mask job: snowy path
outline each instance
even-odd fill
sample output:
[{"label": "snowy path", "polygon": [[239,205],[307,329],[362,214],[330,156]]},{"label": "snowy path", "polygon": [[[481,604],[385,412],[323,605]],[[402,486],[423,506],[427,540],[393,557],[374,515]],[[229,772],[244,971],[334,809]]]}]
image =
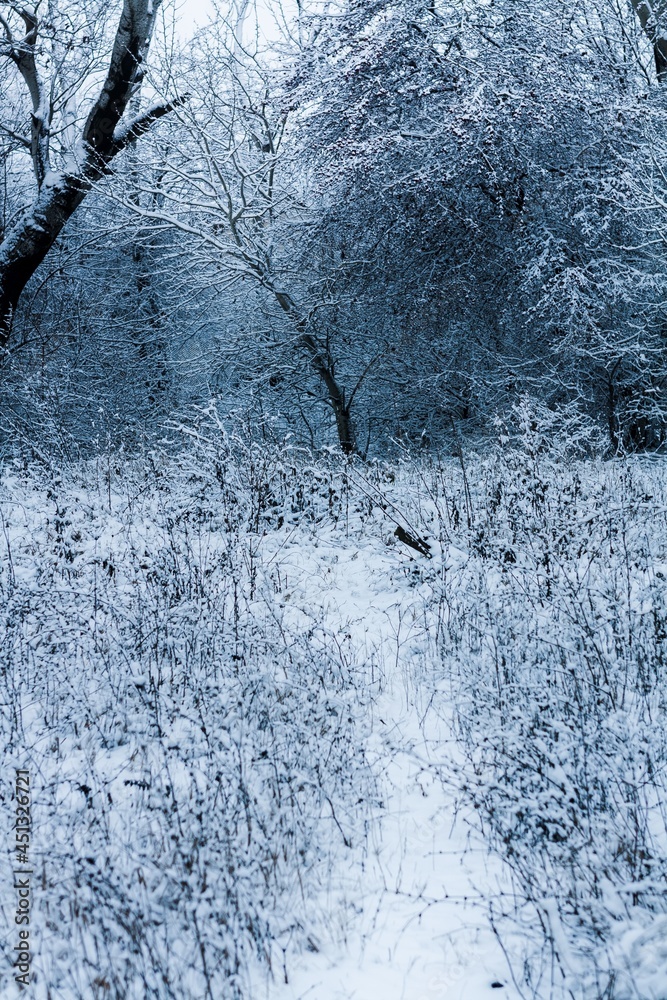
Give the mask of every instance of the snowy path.
[{"label": "snowy path", "polygon": [[410,585],[409,576],[401,571],[408,557],[376,542],[359,549],[333,538],[314,548],[299,541],[281,552],[281,572],[286,574],[292,624],[302,615],[324,622],[329,629],[339,632],[372,668],[378,694],[373,700],[369,755],[381,779],[385,807],[369,834],[368,852],[362,870],[342,861],[321,906],[329,913],[333,943],[288,964],[286,984],[268,978],[254,984],[253,995],[266,1000],[372,1000],[482,1000],[494,996],[516,1000],[504,956],[490,929],[483,905],[475,905],[483,891],[498,883],[502,864],[471,838],[469,828],[454,816],[453,795],[444,789],[434,765],[455,750],[446,723],[428,708],[437,682],[429,636],[428,589]]},{"label": "snowy path", "polygon": [[[7,768],[30,766],[35,776],[34,855],[40,876],[35,925],[35,997],[88,1000],[96,983],[113,983],[114,997],[145,1000],[146,982],[179,984],[169,996],[293,1000],[478,1000],[516,996],[503,949],[491,932],[488,904],[531,1000],[601,997],[612,979],[617,997],[664,1000],[664,913],[659,878],[636,883],[640,853],[618,855],[616,830],[638,815],[617,775],[647,807],[642,837],[656,839],[652,859],[664,859],[664,725],[664,533],[651,540],[653,516],[644,498],[664,493],[664,483],[603,470],[583,494],[576,469],[567,492],[557,468],[554,506],[534,530],[532,501],[517,488],[488,522],[483,552],[463,529],[430,562],[397,544],[384,510],[321,476],[309,503],[307,475],[260,515],[243,492],[208,503],[209,481],[145,488],[143,474],[112,498],[82,484],[6,479],[0,577],[7,600],[2,627],[2,699]],[[439,525],[415,476],[395,488],[402,515],[437,538]],[[606,639],[601,662],[615,683],[609,705],[599,703],[597,674],[590,672],[589,609]],[[456,811],[464,800],[512,860],[516,881]],[[499,695],[511,709],[510,727],[495,702],[497,648],[509,668]],[[620,625],[633,637],[635,659],[618,660]],[[586,880],[576,925],[568,906],[582,874]],[[543,567],[555,545],[558,553],[547,602]],[[10,892],[0,908],[7,941],[14,925]],[[654,785],[645,781],[648,746],[661,764]],[[569,588],[582,572],[584,604],[573,606]],[[450,716],[464,727],[466,750],[454,740]],[[3,836],[9,845],[13,812],[3,809]],[[614,543],[625,531],[633,562]],[[560,670],[563,648],[572,659],[571,675]],[[590,759],[596,764],[594,797],[587,777]],[[516,507],[527,525],[508,528]],[[606,938],[597,932],[599,912],[608,923]],[[633,692],[622,717],[613,706]],[[5,854],[3,883],[13,878]],[[653,688],[641,671],[651,663]]]}]

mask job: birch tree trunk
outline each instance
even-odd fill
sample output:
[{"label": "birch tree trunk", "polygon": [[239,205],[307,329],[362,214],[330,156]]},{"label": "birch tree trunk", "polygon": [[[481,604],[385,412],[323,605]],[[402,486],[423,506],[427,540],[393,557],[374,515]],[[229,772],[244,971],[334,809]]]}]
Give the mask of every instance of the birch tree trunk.
[{"label": "birch tree trunk", "polygon": [[18,38],[9,20],[0,14],[0,25],[5,35],[0,41],[0,54],[14,63],[29,94],[32,107],[30,138],[20,140],[30,151],[37,192],[33,202],[6,233],[0,246],[0,348],[8,348],[14,313],[27,283],[43,261],[67,222],[83,201],[92,185],[110,170],[113,158],[185,98],[157,105],[128,121],[122,121],[131,99],[140,86],[160,0],[124,0],[105,81],[63,169],[51,169],[50,133],[54,104],[53,80],[42,78],[38,69],[39,21],[36,12],[26,9],[18,11],[26,33]]}]

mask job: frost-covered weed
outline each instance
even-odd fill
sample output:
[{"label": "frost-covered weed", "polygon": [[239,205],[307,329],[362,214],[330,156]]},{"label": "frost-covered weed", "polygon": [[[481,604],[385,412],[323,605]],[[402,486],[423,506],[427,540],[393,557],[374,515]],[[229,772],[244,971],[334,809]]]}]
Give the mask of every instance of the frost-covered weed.
[{"label": "frost-covered weed", "polygon": [[[149,455],[144,462],[83,466],[60,477],[6,475],[3,486],[4,534],[0,534],[1,587],[0,670],[6,763],[29,768],[34,781],[35,952],[35,997],[216,998],[245,996],[248,962],[265,960],[281,978],[283,949],[317,949],[324,909],[315,902],[339,854],[351,858],[362,841],[363,818],[374,793],[363,749],[363,674],[312,616],[297,626],[280,613],[280,541],[270,545],[272,532],[283,538],[298,524],[333,524],[340,518],[344,484],[331,468],[310,469],[286,450],[271,458],[266,448],[199,442],[187,459],[168,461]],[[4,898],[5,916],[11,924],[11,899]],[[9,824],[9,802],[4,802],[2,823]]]},{"label": "frost-covered weed", "polygon": [[[489,896],[490,914],[523,996],[549,1000],[568,995],[579,1000],[664,1000],[667,977],[665,884],[667,849],[666,781],[667,533],[666,475],[659,462],[595,460],[583,429],[578,458],[556,445],[543,422],[522,405],[495,455],[369,466],[226,436],[216,420],[188,430],[190,446],[177,458],[149,454],[141,461],[88,463],[62,475],[7,473],[2,484],[0,698],[8,767],[19,762],[35,775],[36,997],[56,989],[62,997],[248,998],[248,967],[260,960],[281,980],[299,951],[316,950],[331,927],[348,928],[335,885],[355,870],[361,883],[369,844],[383,845],[379,802],[392,794],[382,776],[396,747],[378,740],[375,699],[399,678],[399,716],[416,709],[423,732],[448,733],[433,713],[453,719],[461,752],[431,742],[424,773],[445,775],[513,875],[510,894]],[[350,611],[326,577],[340,558],[378,577],[362,597],[354,640],[342,627]],[[430,560],[402,544],[399,528],[430,543]],[[362,621],[376,600],[372,624]]]},{"label": "frost-covered weed", "polygon": [[[474,806],[485,835],[510,864],[516,888],[513,898],[493,901],[496,925],[511,951],[524,946],[525,968],[515,959],[514,970],[526,996],[660,1000],[665,997],[667,906],[667,732],[667,476],[661,462],[556,461],[538,428],[524,420],[520,448],[506,440],[494,459],[477,460],[469,470],[475,521],[469,531],[459,515],[466,494],[454,468],[433,474],[429,494],[439,502],[441,532],[450,541],[433,585],[440,609],[439,635],[443,662],[452,681],[453,710],[466,761],[455,777],[465,801]],[[517,922],[517,934],[510,935],[508,917]]]}]

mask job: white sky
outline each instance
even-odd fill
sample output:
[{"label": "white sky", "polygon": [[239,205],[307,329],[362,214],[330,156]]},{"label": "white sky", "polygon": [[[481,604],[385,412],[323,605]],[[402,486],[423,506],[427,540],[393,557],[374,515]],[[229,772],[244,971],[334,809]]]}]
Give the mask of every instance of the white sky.
[{"label": "white sky", "polygon": [[212,12],[213,8],[211,0],[176,0],[177,4],[177,26],[181,37],[185,39],[191,36],[196,29],[204,24]]},{"label": "white sky", "polygon": [[[276,33],[275,20],[281,10],[289,14],[290,9],[296,10],[295,0],[237,0],[219,0],[218,5],[223,12],[239,11],[243,6],[247,7],[247,21],[254,26],[256,17],[262,33],[267,39]],[[175,0],[177,7],[177,26],[180,37],[185,40],[191,36],[197,29],[205,24],[215,8],[213,0]],[[231,19],[235,19],[233,13]]]}]

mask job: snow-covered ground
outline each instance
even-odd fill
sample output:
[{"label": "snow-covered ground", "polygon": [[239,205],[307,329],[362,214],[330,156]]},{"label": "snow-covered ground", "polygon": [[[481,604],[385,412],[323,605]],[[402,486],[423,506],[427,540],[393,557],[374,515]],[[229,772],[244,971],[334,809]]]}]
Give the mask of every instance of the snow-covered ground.
[{"label": "snow-covered ground", "polygon": [[345,637],[362,662],[373,664],[372,730],[365,742],[370,761],[381,783],[383,803],[370,826],[362,865],[350,867],[343,858],[319,904],[331,916],[332,934],[319,950],[291,963],[284,977],[257,977],[252,996],[289,1000],[322,996],[334,1000],[364,1000],[375,996],[390,1000],[481,1000],[492,995],[517,996],[510,983],[506,960],[488,924],[485,904],[491,887],[502,887],[502,866],[456,812],[455,796],[440,780],[443,757],[456,758],[457,750],[448,723],[429,707],[444,677],[432,643],[437,625],[429,604],[430,586],[415,586],[409,575],[416,562],[407,548],[387,545],[389,538],[356,530],[345,538],[329,532],[313,547],[298,533],[281,550],[281,566],[288,579],[292,623],[297,624],[301,615],[326,623],[324,627]]},{"label": "snow-covered ground", "polygon": [[[398,469],[349,467],[251,448],[237,455],[230,447],[173,461],[149,455],[145,462],[93,464],[60,474],[7,469],[0,492],[3,618],[0,650],[5,774],[27,767],[33,781],[33,996],[356,1000],[482,1000],[486,997],[666,1000],[667,960],[660,942],[665,857],[663,699],[665,492],[661,467],[539,467],[524,454],[470,467],[418,463]],[[10,965],[16,935],[10,851],[2,854],[3,996],[16,996]],[[3,786],[1,834],[10,844],[14,808],[10,778]],[[431,559],[398,541],[395,528],[429,540]],[[634,822],[634,847],[623,832]],[[613,777],[624,753],[623,780]]]}]

